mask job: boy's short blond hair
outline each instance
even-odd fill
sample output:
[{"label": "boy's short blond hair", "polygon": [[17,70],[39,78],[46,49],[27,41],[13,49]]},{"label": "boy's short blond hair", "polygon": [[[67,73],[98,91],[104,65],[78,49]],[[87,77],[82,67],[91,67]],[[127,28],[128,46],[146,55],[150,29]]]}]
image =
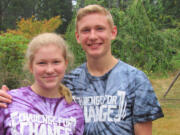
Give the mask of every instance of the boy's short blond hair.
[{"label": "boy's short blond hair", "polygon": [[109,24],[111,27],[111,29],[114,25],[113,19],[111,14],[108,10],[103,7],[99,5],[93,4],[95,5],[90,5],[83,7],[85,8],[80,8],[77,13],[75,24],[76,26],[76,31],[78,31],[78,24],[77,24],[81,19],[87,15],[91,14],[96,13],[102,14],[106,16]]}]

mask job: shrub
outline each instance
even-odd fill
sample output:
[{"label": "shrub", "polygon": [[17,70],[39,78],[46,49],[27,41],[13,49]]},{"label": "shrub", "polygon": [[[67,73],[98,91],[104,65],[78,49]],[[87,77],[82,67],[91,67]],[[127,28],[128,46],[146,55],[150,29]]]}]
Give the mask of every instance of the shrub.
[{"label": "shrub", "polygon": [[36,19],[33,15],[32,17],[25,20],[23,17],[20,21],[17,22],[17,29],[15,30],[7,30],[8,33],[10,33],[18,35],[22,35],[29,39],[37,35],[38,34],[45,32],[53,32],[60,26],[62,22],[61,21],[60,16],[52,17],[52,18],[48,20],[44,19],[46,20],[36,20]]},{"label": "shrub", "polygon": [[148,72],[154,72],[167,70],[171,68],[171,63],[170,63],[172,56],[172,55],[170,48],[169,50],[170,46],[166,41],[167,41],[163,35],[161,35],[155,26],[153,22],[150,21],[148,17],[145,9],[143,5],[141,0],[139,0],[134,2],[132,5],[127,8],[125,12],[121,11],[120,10],[118,14],[116,9],[112,9],[112,13],[115,19],[115,24],[117,24],[119,31],[117,38],[113,41],[112,48],[113,54],[118,58],[120,58],[130,64],[140,68]]},{"label": "shrub", "polygon": [[10,88],[14,88],[19,87],[20,81],[22,80],[24,73],[22,70],[24,58],[24,54],[29,40],[23,37],[23,36],[8,34],[3,34],[5,35],[0,35],[0,72],[1,79],[0,77],[0,85],[5,84]]},{"label": "shrub", "polygon": [[1,75],[0,81],[0,85],[4,84],[8,85],[9,88],[13,88],[20,87],[22,83],[27,84],[29,84],[29,80],[28,83],[24,83],[25,79],[23,78],[30,78],[30,82],[32,78],[30,75],[23,72],[23,68],[24,54],[27,47],[27,44],[31,38],[40,33],[47,32],[52,32],[56,30],[59,26],[61,23],[60,15],[47,20],[46,19],[41,21],[37,20],[33,15],[31,18],[25,20],[24,18],[17,22],[17,29],[15,30],[7,30],[7,33],[2,33],[1,31],[0,42],[0,77]]},{"label": "shrub", "polygon": [[75,57],[75,60],[74,67],[76,67],[83,63],[86,59],[84,51],[82,49],[81,45],[78,44],[76,40],[75,33],[75,16],[74,16],[71,22],[68,26],[65,36],[65,38],[69,46],[69,47],[73,53]]},{"label": "shrub", "polygon": [[[117,26],[118,32],[117,38],[112,42],[112,52],[115,57],[121,59],[126,62],[143,70],[147,73],[156,72],[164,72],[168,70],[173,69],[172,63],[171,62],[173,54],[172,54],[174,50],[172,46],[180,46],[179,39],[179,29],[174,29],[163,31],[158,30],[159,24],[158,28],[156,24],[159,22],[154,19],[158,17],[156,13],[150,19],[149,17],[151,8],[148,8],[148,12],[143,4],[145,4],[140,0],[134,0],[125,10],[125,11],[114,8],[110,10],[114,20],[115,25]],[[75,56],[75,64],[78,65],[85,61],[85,55],[80,45],[76,42],[75,33],[75,29],[74,16],[70,25],[69,25],[65,36]],[[150,7],[155,11],[162,8],[161,2],[156,8]]]}]

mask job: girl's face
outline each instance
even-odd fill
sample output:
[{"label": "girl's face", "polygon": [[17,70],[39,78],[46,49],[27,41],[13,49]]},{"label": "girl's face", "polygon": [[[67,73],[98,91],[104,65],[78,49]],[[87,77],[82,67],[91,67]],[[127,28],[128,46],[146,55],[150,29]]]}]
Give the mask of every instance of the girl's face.
[{"label": "girl's face", "polygon": [[35,52],[34,58],[30,67],[30,71],[31,71],[33,75],[35,80],[34,85],[40,89],[43,90],[52,90],[56,89],[57,90],[59,86],[59,84],[64,76],[67,66],[67,61],[64,59],[62,50],[56,46],[52,44],[49,44],[49,45],[42,47]]}]

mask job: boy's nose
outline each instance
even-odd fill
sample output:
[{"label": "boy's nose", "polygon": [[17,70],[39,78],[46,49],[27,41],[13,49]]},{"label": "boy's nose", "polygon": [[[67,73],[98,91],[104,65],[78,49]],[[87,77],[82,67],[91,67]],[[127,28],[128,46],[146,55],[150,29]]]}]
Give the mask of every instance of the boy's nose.
[{"label": "boy's nose", "polygon": [[89,38],[92,39],[96,39],[97,37],[95,30],[91,30],[90,33]]}]

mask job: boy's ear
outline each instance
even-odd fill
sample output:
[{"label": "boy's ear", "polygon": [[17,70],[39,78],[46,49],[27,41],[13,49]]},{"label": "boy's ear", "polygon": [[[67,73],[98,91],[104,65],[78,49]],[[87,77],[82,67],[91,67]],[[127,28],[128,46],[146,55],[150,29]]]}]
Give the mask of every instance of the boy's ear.
[{"label": "boy's ear", "polygon": [[80,44],[79,34],[76,30],[75,34],[77,42]]},{"label": "boy's ear", "polygon": [[115,26],[113,26],[112,31],[112,40],[114,40],[116,38],[117,34],[117,27]]}]

